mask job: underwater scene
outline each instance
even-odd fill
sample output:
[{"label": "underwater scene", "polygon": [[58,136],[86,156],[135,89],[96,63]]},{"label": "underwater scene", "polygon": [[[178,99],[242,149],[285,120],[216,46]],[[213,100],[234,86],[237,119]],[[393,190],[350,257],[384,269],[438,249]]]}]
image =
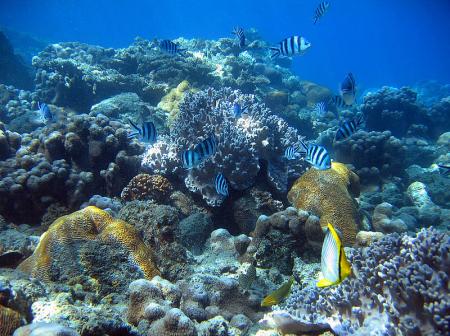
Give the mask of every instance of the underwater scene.
[{"label": "underwater scene", "polygon": [[450,81],[450,1],[321,0],[176,1],[0,0],[0,336],[243,336],[322,335],[429,336],[450,334]]}]

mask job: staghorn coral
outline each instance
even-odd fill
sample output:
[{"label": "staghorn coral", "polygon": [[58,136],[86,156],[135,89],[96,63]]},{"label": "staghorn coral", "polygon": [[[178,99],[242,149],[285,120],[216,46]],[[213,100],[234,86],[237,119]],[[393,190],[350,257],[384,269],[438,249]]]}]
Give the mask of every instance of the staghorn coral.
[{"label": "staghorn coral", "polygon": [[14,310],[7,307],[5,307],[0,304],[0,336],[10,336],[14,330],[18,328],[22,323],[22,318],[20,314]]},{"label": "staghorn coral", "polygon": [[148,199],[152,199],[159,202],[167,199],[169,195],[172,191],[173,187],[169,180],[163,176],[159,175],[138,174],[137,176],[133,177],[126,187],[122,190],[121,197],[123,201],[142,200]]},{"label": "staghorn coral", "polygon": [[[154,259],[152,251],[141,241],[135,228],[121,220],[115,220],[106,212],[95,207],[89,206],[87,208],[59,218],[49,227],[48,231],[44,233],[32,256],[31,256],[19,265],[19,269],[30,274],[34,277],[47,281],[54,281],[61,277],[62,270],[57,269],[64,266],[60,259],[64,250],[72,250],[71,246],[82,246],[87,244],[91,241],[102,243],[112,243],[121,247],[128,252],[132,262],[136,267],[145,277],[150,278],[160,273],[153,262]],[[83,257],[80,250],[79,263],[83,266]],[[83,267],[88,268],[84,272],[90,272],[86,263]],[[72,266],[68,263],[67,267]]]},{"label": "staghorn coral", "polygon": [[344,245],[350,245],[354,243],[360,222],[360,218],[357,204],[353,197],[359,197],[359,179],[357,175],[347,168],[343,163],[333,162],[331,169],[325,170],[310,169],[299,178],[294,184],[288,194],[288,200],[296,207],[311,212],[320,217],[320,226],[325,228],[328,223],[332,223],[336,227],[342,232]]},{"label": "staghorn coral", "polygon": [[[291,128],[280,118],[274,115],[263,105],[257,102],[254,96],[241,94],[228,88],[217,90],[211,88],[194,94],[188,92],[180,106],[180,112],[168,137],[163,137],[145,153],[142,163],[145,168],[155,173],[162,174],[176,174],[185,180],[185,184],[191,191],[200,193],[209,205],[218,206],[224,201],[224,197],[215,191],[214,178],[218,172],[222,172],[226,177],[232,188],[240,190],[246,189],[253,184],[260,169],[260,160],[267,162],[267,181],[280,192],[286,192],[288,179],[299,174],[302,169],[301,164],[292,162],[288,163],[282,159],[285,147],[297,142],[299,138],[295,130]],[[218,141],[216,154],[202,163],[199,167],[186,171],[182,169],[181,152],[192,147],[214,133]],[[233,106],[235,102],[247,107],[247,115],[236,119],[233,114]]]},{"label": "staghorn coral", "polygon": [[450,305],[448,289],[450,237],[445,233],[438,232],[434,229],[422,229],[414,238],[406,235],[390,234],[373,243],[367,248],[351,250],[348,256],[353,268],[354,275],[344,280],[341,285],[319,289],[313,284],[304,288],[294,287],[291,296],[271,313],[267,314],[261,323],[267,327],[274,327],[284,332],[299,332],[309,330],[322,330],[331,329],[338,335],[447,335],[450,331],[448,316]]}]

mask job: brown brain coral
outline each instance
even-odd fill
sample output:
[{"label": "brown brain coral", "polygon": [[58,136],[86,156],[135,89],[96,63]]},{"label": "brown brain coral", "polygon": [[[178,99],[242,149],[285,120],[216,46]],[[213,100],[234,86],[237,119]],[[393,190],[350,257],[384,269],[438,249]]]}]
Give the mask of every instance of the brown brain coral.
[{"label": "brown brain coral", "polygon": [[[30,274],[34,277],[48,281],[54,280],[52,276],[54,268],[61,267],[53,261],[60,259],[65,248],[71,245],[82,244],[86,245],[91,242],[118,244],[122,249],[128,253],[132,260],[133,264],[137,265],[146,277],[150,279],[154,276],[160,274],[156,266],[153,262],[154,258],[152,251],[145,245],[139,237],[137,230],[131,225],[121,220],[117,220],[112,217],[106,212],[93,206],[90,206],[84,209],[62,217],[58,218],[41,237],[39,244],[31,256],[19,265],[19,269]],[[83,249],[77,248],[77,252]]]},{"label": "brown brain coral", "polygon": [[173,187],[167,178],[160,175],[138,174],[133,178],[123,190],[121,194],[122,200],[127,201],[137,200],[152,199],[156,201],[161,201],[167,198],[173,189]]},{"label": "brown brain coral", "polygon": [[359,196],[359,180],[358,176],[341,163],[333,162],[331,169],[325,170],[310,169],[299,178],[294,184],[288,194],[288,200],[297,208],[306,210],[320,217],[320,225],[325,228],[327,223],[331,223],[342,231],[344,245],[349,245],[354,244],[360,221],[357,204],[353,197]]},{"label": "brown brain coral", "polygon": [[19,313],[9,308],[0,305],[0,336],[8,336],[12,334],[14,330],[18,328],[22,323],[22,319]]}]

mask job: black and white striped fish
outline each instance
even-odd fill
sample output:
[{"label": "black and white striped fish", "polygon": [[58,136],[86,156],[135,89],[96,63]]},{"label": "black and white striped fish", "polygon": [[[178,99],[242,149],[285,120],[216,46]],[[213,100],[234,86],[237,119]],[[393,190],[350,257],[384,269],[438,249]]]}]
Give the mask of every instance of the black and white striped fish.
[{"label": "black and white striped fish", "polygon": [[40,116],[40,120],[44,123],[49,123],[56,120],[56,116],[52,112],[47,104],[38,102],[38,107]]},{"label": "black and white striped fish", "polygon": [[356,117],[350,120],[343,122],[337,131],[335,137],[335,141],[340,141],[345,139],[349,137],[354,133],[355,133],[358,128],[358,127],[362,125],[364,121],[363,115],[359,113]]},{"label": "black and white striped fish", "polygon": [[271,56],[272,59],[280,55],[284,56],[288,56],[301,55],[305,53],[307,49],[311,47],[311,43],[303,37],[299,36],[293,36],[285,39],[280,42],[277,47],[269,47],[274,52]]},{"label": "black and white striped fish", "polygon": [[322,170],[331,169],[331,159],[329,154],[327,150],[323,146],[317,145],[311,145],[306,146],[302,141],[301,144],[303,146],[304,150],[305,157],[305,161],[309,163],[317,169]]},{"label": "black and white striped fish", "polygon": [[222,195],[223,196],[229,196],[228,183],[225,177],[222,173],[217,174],[217,175],[215,179],[215,188],[218,194]]},{"label": "black and white striped fish", "polygon": [[216,139],[214,135],[212,135],[199,143],[195,146],[195,151],[199,153],[201,157],[202,160],[206,158],[215,154],[217,149],[217,144]]},{"label": "black and white striped fish", "polygon": [[323,1],[325,2],[321,2],[316,9],[315,12],[313,19],[314,20],[314,24],[316,24],[319,19],[324,15],[329,8],[330,4],[329,2]]},{"label": "black and white striped fish", "polygon": [[129,122],[131,125],[136,131],[129,134],[127,138],[132,138],[138,136],[139,140],[143,142],[152,144],[156,142],[157,140],[157,131],[155,126],[153,122],[143,122],[141,127],[139,127],[135,124],[129,119]]},{"label": "black and white striped fish", "polygon": [[170,40],[169,40],[165,39],[167,40],[162,40],[159,45],[159,46],[162,51],[171,55],[182,54],[185,52],[185,49],[181,49],[179,45],[176,43]]},{"label": "black and white striped fish", "polygon": [[285,149],[284,156],[287,160],[292,160],[297,159],[300,155],[300,153],[298,153],[298,147],[294,146],[290,146]]},{"label": "black and white striped fish", "polygon": [[182,152],[182,158],[183,166],[184,168],[191,169],[199,165],[202,160],[201,156],[196,150],[190,149],[191,150],[186,150]]},{"label": "black and white striped fish", "polygon": [[351,105],[355,102],[356,94],[356,84],[355,79],[352,73],[348,73],[347,75],[341,84],[341,95],[346,105]]},{"label": "black and white striped fish", "polygon": [[240,48],[244,48],[246,45],[246,39],[245,34],[243,28],[239,27],[235,27],[232,33],[236,35],[237,39],[238,39]]},{"label": "black and white striped fish", "polygon": [[338,95],[334,95],[336,96],[331,97],[329,101],[329,103],[337,107],[335,108],[344,108],[349,107],[352,105],[347,105],[342,96]]},{"label": "black and white striped fish", "polygon": [[450,164],[438,164],[439,172],[441,175],[446,176],[450,176]]}]

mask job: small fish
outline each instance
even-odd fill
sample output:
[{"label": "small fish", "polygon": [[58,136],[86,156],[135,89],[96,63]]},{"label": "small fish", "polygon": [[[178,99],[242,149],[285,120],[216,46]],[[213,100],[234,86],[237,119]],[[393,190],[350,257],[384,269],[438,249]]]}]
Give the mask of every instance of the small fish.
[{"label": "small fish", "polygon": [[325,287],[339,284],[347,277],[351,274],[351,266],[346,257],[343,245],[339,236],[332,224],[328,224],[327,232],[323,243],[321,255],[321,270],[323,278],[317,282],[317,287]]},{"label": "small fish", "polygon": [[42,122],[47,123],[49,123],[55,120],[55,116],[51,111],[48,105],[47,104],[38,102],[38,107]]},{"label": "small fish", "polygon": [[303,146],[304,150],[305,157],[305,161],[309,163],[317,169],[322,170],[331,169],[331,159],[329,154],[327,150],[323,146],[315,145],[311,145],[306,146],[302,141],[301,144]]},{"label": "small fish", "polygon": [[450,176],[450,164],[438,164],[439,172],[441,174],[444,176]]},{"label": "small fish", "polygon": [[294,282],[294,278],[292,275],[287,282],[264,298],[261,303],[261,307],[269,307],[278,304],[285,298],[289,295],[291,287]]},{"label": "small fish", "polygon": [[197,166],[202,160],[201,156],[197,151],[190,149],[191,150],[187,150],[183,151],[182,156],[183,167],[189,169],[191,169]]},{"label": "small fish", "polygon": [[248,105],[242,107],[239,103],[235,102],[233,105],[233,113],[235,117],[236,118],[240,118],[245,111],[248,107]]},{"label": "small fish", "polygon": [[228,196],[229,194],[228,187],[228,183],[225,177],[222,173],[218,173],[215,179],[215,188],[218,194],[225,196]]},{"label": "small fish", "polygon": [[329,101],[329,103],[336,106],[336,108],[345,108],[350,106],[352,105],[347,105],[342,96],[338,95],[334,95],[336,96],[331,97]]},{"label": "small fish", "polygon": [[315,104],[313,112],[318,116],[321,117],[325,116],[327,112],[327,108],[326,103],[322,101]]},{"label": "small fish", "polygon": [[352,134],[356,132],[357,128],[362,125],[364,121],[363,116],[362,114],[358,114],[355,118],[346,121],[342,123],[342,124],[337,131],[335,137],[335,141],[340,141],[345,139],[351,136]]},{"label": "small fish", "polygon": [[179,45],[176,43],[170,40],[166,40],[168,39],[161,41],[159,46],[161,50],[169,54],[174,55],[179,54],[183,54],[185,51],[185,49],[181,49]]},{"label": "small fish", "polygon": [[237,39],[239,40],[239,44],[240,48],[244,48],[246,45],[246,39],[245,34],[243,28],[239,27],[235,27],[232,33],[236,35]]},{"label": "small fish", "polygon": [[298,148],[294,146],[290,146],[285,149],[284,156],[287,160],[293,160],[299,157],[300,154],[297,152]]},{"label": "small fish", "polygon": [[356,92],[356,83],[354,77],[352,73],[348,73],[341,85],[341,94],[344,101],[346,105],[351,105],[355,102]]},{"label": "small fish", "polygon": [[195,146],[195,151],[199,153],[202,159],[206,158],[215,154],[217,149],[217,144],[216,139],[214,135],[211,135],[211,136],[207,138]]},{"label": "small fish", "polygon": [[271,56],[271,59],[280,56],[278,55],[288,56],[301,55],[305,53],[307,49],[311,47],[311,43],[303,37],[297,36],[293,36],[285,39],[280,42],[277,47],[269,47],[274,52]]},{"label": "small fish", "polygon": [[157,140],[157,131],[155,126],[153,122],[144,122],[142,123],[142,127],[139,127],[135,124],[129,119],[128,118],[129,122],[136,131],[129,134],[127,138],[132,138],[139,135],[139,139],[144,142],[152,144],[156,142]]},{"label": "small fish", "polygon": [[325,2],[321,2],[316,9],[315,12],[313,19],[314,20],[314,24],[316,24],[319,19],[324,15],[329,8],[330,4],[329,2],[323,1]]}]

